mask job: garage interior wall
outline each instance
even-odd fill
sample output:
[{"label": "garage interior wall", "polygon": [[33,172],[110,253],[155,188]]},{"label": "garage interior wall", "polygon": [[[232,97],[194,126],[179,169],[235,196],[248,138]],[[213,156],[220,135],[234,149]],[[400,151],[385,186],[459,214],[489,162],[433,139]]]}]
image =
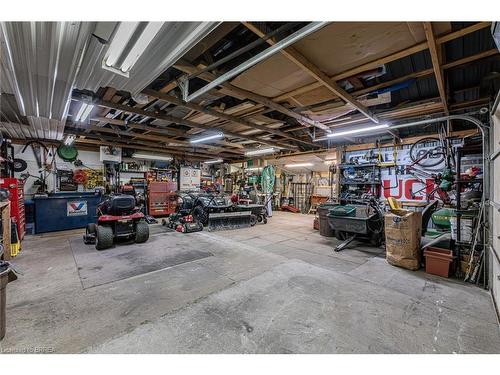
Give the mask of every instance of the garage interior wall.
[{"label": "garage interior wall", "polygon": [[[31,175],[36,176],[40,176],[40,169],[36,161],[35,156],[31,147],[27,147],[23,154],[24,145],[20,145],[14,144],[14,157],[20,159],[27,161],[27,169],[22,172],[16,172],[14,177],[20,178],[21,174],[29,173]],[[100,156],[99,152],[79,150],[78,153],[78,158],[88,167],[96,169],[102,168],[103,164],[100,160]],[[25,182],[25,193],[27,198],[31,198],[37,188],[33,186],[36,179],[30,176]],[[75,170],[73,163],[63,161],[57,154],[56,157],[57,169],[68,170]],[[46,181],[49,191],[54,191],[56,179],[55,175],[50,175]]]}]

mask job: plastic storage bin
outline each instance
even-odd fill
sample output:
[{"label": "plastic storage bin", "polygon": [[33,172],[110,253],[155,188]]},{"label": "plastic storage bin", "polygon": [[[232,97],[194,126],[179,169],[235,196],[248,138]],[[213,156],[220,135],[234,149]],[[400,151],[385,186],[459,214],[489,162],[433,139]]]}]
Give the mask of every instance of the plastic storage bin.
[{"label": "plastic storage bin", "polygon": [[424,250],[425,262],[425,269],[426,273],[440,276],[448,278],[449,276],[451,265],[453,261],[453,254],[452,250],[445,249],[434,247],[430,247]]}]

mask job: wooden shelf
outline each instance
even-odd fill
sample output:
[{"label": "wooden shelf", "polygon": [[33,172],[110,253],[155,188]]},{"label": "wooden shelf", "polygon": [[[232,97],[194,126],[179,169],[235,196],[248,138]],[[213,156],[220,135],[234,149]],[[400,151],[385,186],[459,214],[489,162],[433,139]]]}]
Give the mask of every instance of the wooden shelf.
[{"label": "wooden shelf", "polygon": [[2,235],[3,253],[2,258],[5,260],[11,260],[11,230],[10,207],[10,201],[5,201],[0,203],[0,212],[2,223]]}]

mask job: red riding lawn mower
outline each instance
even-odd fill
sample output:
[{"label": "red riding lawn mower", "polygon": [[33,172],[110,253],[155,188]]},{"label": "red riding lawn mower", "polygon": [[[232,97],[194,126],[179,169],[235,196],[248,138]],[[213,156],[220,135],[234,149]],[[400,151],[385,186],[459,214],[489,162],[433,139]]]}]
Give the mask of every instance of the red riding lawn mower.
[{"label": "red riding lawn mower", "polygon": [[85,244],[95,244],[96,250],[102,250],[112,247],[116,240],[129,240],[133,239],[136,243],[145,243],[149,238],[149,227],[145,220],[145,216],[141,211],[140,207],[136,207],[136,201],[134,196],[123,194],[109,196],[97,206],[97,224],[93,223],[87,224],[86,233],[83,238]]}]

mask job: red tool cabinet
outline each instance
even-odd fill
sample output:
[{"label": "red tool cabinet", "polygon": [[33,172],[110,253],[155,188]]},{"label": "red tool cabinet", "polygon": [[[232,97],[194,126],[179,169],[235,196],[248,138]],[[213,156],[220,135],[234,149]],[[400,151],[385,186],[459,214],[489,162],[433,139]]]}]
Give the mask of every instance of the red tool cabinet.
[{"label": "red tool cabinet", "polygon": [[169,215],[175,213],[177,204],[177,195],[175,192],[176,187],[176,183],[168,182],[158,182],[150,181],[148,185],[148,214],[152,216],[164,216]]},{"label": "red tool cabinet", "polygon": [[0,178],[0,187],[8,189],[10,193],[11,211],[10,210],[11,217],[17,225],[19,238],[21,241],[24,237],[26,224],[25,217],[24,194],[24,181],[14,178]]}]

